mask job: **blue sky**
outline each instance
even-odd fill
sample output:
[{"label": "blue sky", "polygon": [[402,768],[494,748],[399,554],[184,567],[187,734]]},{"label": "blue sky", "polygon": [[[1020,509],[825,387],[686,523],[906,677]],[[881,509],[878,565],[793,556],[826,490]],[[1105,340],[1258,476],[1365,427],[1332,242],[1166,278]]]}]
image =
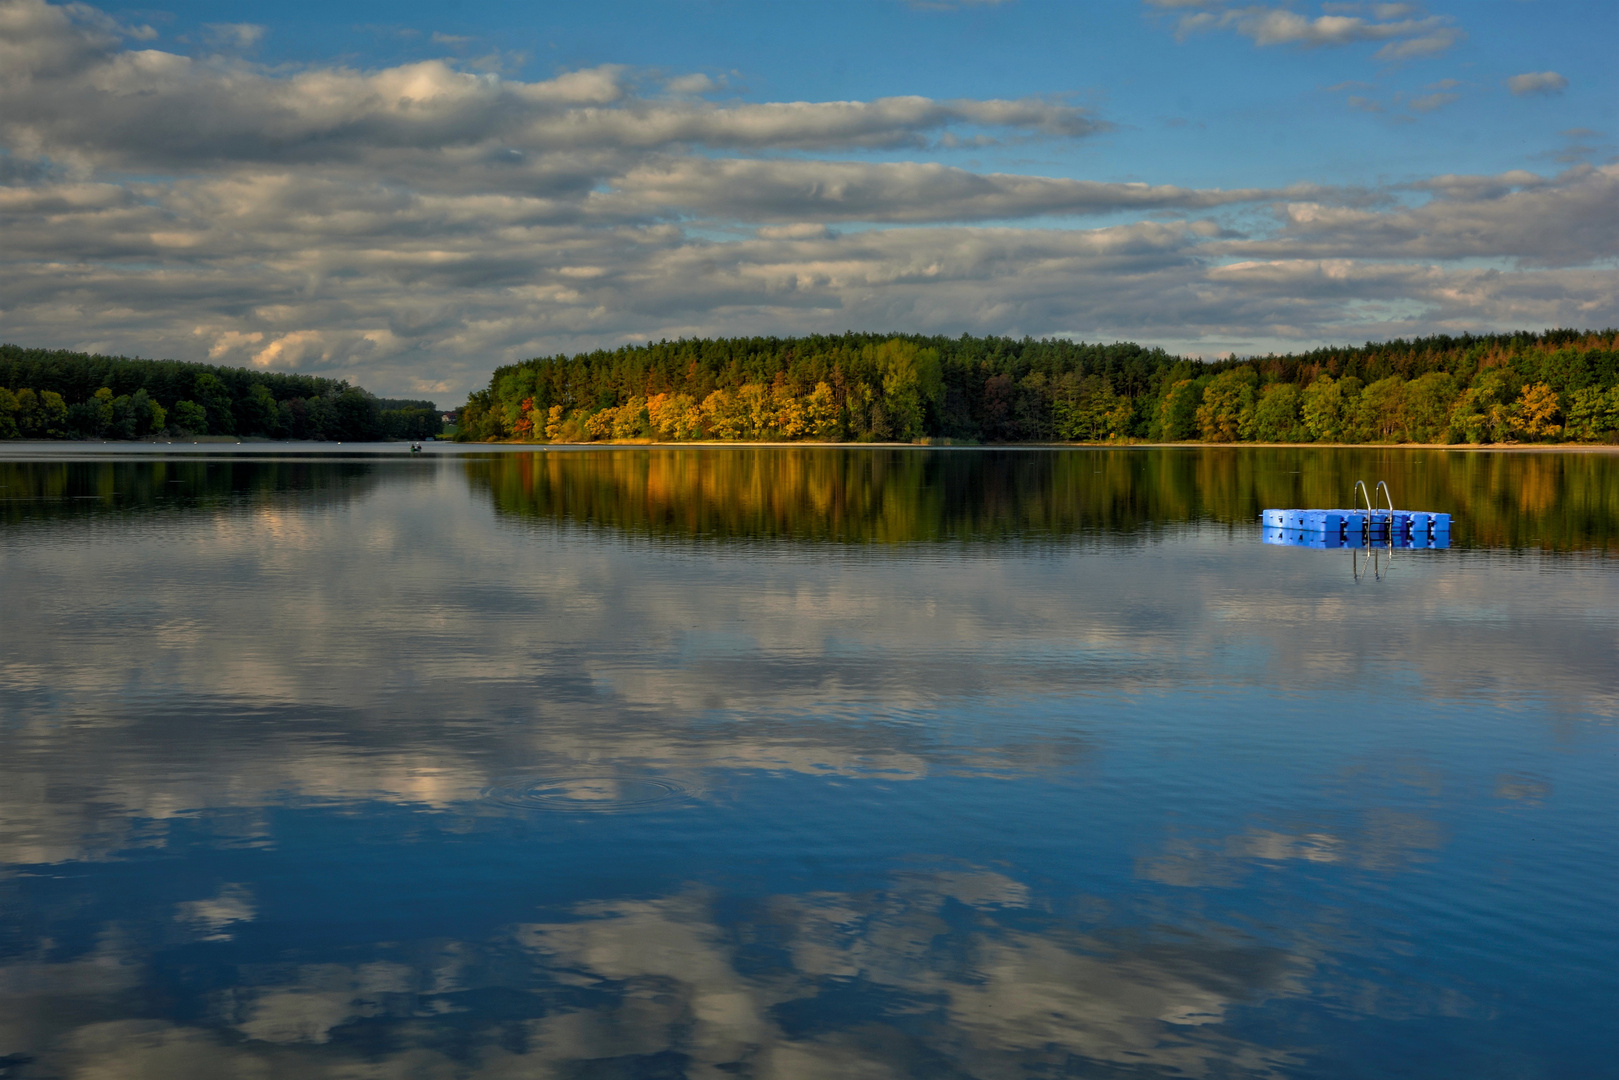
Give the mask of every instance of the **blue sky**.
[{"label": "blue sky", "polygon": [[[954,164],[998,170],[1058,170],[1071,177],[1209,186],[1279,185],[1302,180],[1368,183],[1448,172],[1490,173],[1541,166],[1568,147],[1568,129],[1600,129],[1611,153],[1619,99],[1613,52],[1619,45],[1619,5],[1508,0],[1425,6],[1462,35],[1449,49],[1397,63],[1374,60],[1382,41],[1309,48],[1283,44],[1261,47],[1235,30],[1175,33],[1181,9],[1126,2],[1048,3],[1014,0],[932,6],[869,0],[857,3],[617,3],[517,6],[460,4],[246,4],[230,6],[228,18],[266,27],[256,55],[271,63],[319,64],[338,60],[373,68],[453,55],[470,66],[498,57],[504,73],[529,80],[610,63],[725,80],[728,95],[745,101],[858,100],[914,94],[937,98],[1012,98],[1050,96],[1090,106],[1118,128],[1098,140],[931,155]],[[205,37],[207,25],[226,17],[217,3],[168,8],[165,37]],[[1571,83],[1562,94],[1514,96],[1504,81],[1525,71],[1557,70]],[[1421,112],[1398,104],[1448,93],[1456,99]],[[1293,4],[1290,9],[1310,15],[1326,5]]]},{"label": "blue sky", "polygon": [[1619,87],[1613,71],[1619,11],[1612,3],[1411,4],[1165,0],[1141,3],[652,3],[532,6],[457,4],[196,4],[104,9],[0,0],[0,210],[10,294],[0,305],[5,340],[335,373],[382,392],[456,400],[500,362],[668,335],[867,330],[1028,334],[1135,340],[1204,356],[1415,334],[1618,323]]}]

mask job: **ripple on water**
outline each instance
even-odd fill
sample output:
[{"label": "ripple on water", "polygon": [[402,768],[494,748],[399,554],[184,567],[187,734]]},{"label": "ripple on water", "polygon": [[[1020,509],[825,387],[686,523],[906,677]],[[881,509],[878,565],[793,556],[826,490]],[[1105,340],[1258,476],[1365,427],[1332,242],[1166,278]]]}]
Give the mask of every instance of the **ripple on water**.
[{"label": "ripple on water", "polygon": [[571,813],[620,813],[638,811],[682,801],[694,795],[689,787],[666,777],[638,776],[589,775],[560,777],[554,776],[517,778],[486,788],[484,795],[494,802],[518,808]]}]

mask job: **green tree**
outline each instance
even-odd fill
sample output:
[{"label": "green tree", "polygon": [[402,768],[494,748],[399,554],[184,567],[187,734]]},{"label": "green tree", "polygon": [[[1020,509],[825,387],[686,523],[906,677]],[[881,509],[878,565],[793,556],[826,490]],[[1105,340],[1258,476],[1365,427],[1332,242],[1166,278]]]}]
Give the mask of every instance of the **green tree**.
[{"label": "green tree", "polygon": [[499,438],[503,435],[493,390],[486,389],[473,392],[460,412],[456,437],[458,441],[470,441],[481,442]]},{"label": "green tree", "polygon": [[1592,441],[1613,441],[1619,437],[1619,384],[1605,391],[1598,386],[1589,386],[1575,391],[1570,394],[1564,410],[1566,432],[1570,438]]},{"label": "green tree", "polygon": [[1271,442],[1293,442],[1308,441],[1310,435],[1301,420],[1301,394],[1298,387],[1291,383],[1278,383],[1265,387],[1255,406],[1252,437],[1258,441]]},{"label": "green tree", "polygon": [[1155,437],[1163,441],[1185,441],[1196,437],[1197,409],[1200,402],[1201,388],[1195,379],[1183,379],[1174,383],[1164,395],[1160,405]]},{"label": "green tree", "polygon": [[136,439],[141,432],[141,423],[147,416],[148,412],[144,407],[137,412],[132,395],[120,395],[112,400],[112,416],[108,431],[112,437],[120,439]]},{"label": "green tree", "polygon": [[235,434],[236,430],[231,398],[228,389],[218,377],[211,373],[203,373],[196,377],[193,388],[193,398],[204,408],[207,419],[207,433],[221,435]]},{"label": "green tree", "polygon": [[184,436],[191,436],[207,433],[208,415],[204,406],[189,400],[177,401],[170,413],[170,424],[177,433]]},{"label": "green tree", "polygon": [[325,441],[340,441],[342,437],[341,419],[333,396],[322,396],[308,401],[306,407],[308,434],[310,438]]},{"label": "green tree", "polygon": [[104,386],[94,392],[90,403],[96,408],[96,435],[103,436],[110,434],[115,415],[113,391],[108,387]]},{"label": "green tree", "polygon": [[25,387],[16,392],[17,406],[17,425],[23,438],[61,438],[67,435],[68,409],[61,395],[51,390],[36,391]]},{"label": "green tree", "polygon": [[939,355],[936,349],[920,348],[913,343],[899,339],[892,339],[865,351],[864,357],[875,365],[881,380],[883,411],[895,439],[906,440],[920,437],[926,433],[926,411],[943,397],[943,384]]},{"label": "green tree", "polygon": [[1223,372],[1211,379],[1195,414],[1202,439],[1212,442],[1234,442],[1250,436],[1254,426],[1255,397],[1258,375],[1252,368],[1242,367]]},{"label": "green tree", "polygon": [[94,438],[103,438],[117,435],[112,429],[114,417],[113,394],[109,387],[101,387],[87,399],[67,406],[67,428],[79,437]]},{"label": "green tree", "polygon": [[1371,383],[1362,391],[1352,410],[1352,419],[1348,427],[1351,438],[1355,441],[1374,441],[1389,442],[1402,441],[1406,436],[1407,423],[1405,413],[1406,381],[1398,376],[1390,376]]},{"label": "green tree", "polygon": [[338,440],[361,441],[375,440],[380,434],[379,412],[374,398],[362,390],[355,388],[346,388],[332,400],[337,417],[337,436]]},{"label": "green tree", "polygon": [[1051,411],[1054,438],[1065,441],[1100,441],[1122,433],[1123,422],[1129,418],[1128,400],[1118,397],[1108,379],[1094,375],[1081,377],[1075,373],[1070,373],[1057,382],[1056,395]]},{"label": "green tree", "polygon": [[303,439],[309,436],[307,403],[301,396],[289,399],[280,401],[277,408],[277,431],[282,438]]},{"label": "green tree", "polygon": [[237,430],[245,434],[267,436],[275,435],[279,426],[277,403],[271,390],[263,384],[254,384],[245,395],[236,402],[234,411]]},{"label": "green tree", "polygon": [[39,395],[39,406],[42,419],[42,433],[49,438],[62,438],[67,436],[66,424],[67,408],[64,398],[59,394],[50,390],[42,390]]},{"label": "green tree", "polygon": [[1512,436],[1512,404],[1517,395],[1514,375],[1508,368],[1492,367],[1481,371],[1475,378],[1472,385],[1458,397],[1451,412],[1450,427],[1469,443],[1487,443],[1507,440]]},{"label": "green tree", "polygon": [[1455,379],[1448,372],[1429,372],[1409,382],[1405,388],[1404,405],[1406,435],[1416,442],[1434,442],[1448,439],[1450,414],[1457,394]]},{"label": "green tree", "polygon": [[1302,392],[1301,411],[1305,427],[1316,442],[1346,442],[1352,433],[1350,425],[1361,387],[1359,379],[1351,375],[1335,381],[1330,375],[1322,374]]},{"label": "green tree", "polygon": [[0,387],[0,439],[13,439],[19,436],[17,421],[18,404],[16,395],[4,387]]},{"label": "green tree", "polygon": [[[441,434],[443,427],[442,414],[435,408],[406,407],[393,409],[384,409],[378,414],[383,439],[406,440],[421,440]],[[535,426],[536,436],[544,430],[544,416],[536,409],[532,412],[539,417],[539,422]]]},{"label": "green tree", "polygon": [[102,436],[99,404],[92,400],[75,403],[68,406],[67,428],[77,437],[96,438]]},{"label": "green tree", "polygon": [[15,398],[17,403],[15,413],[17,427],[22,438],[38,438],[44,435],[44,424],[38,395],[32,388],[24,387],[16,391]]},{"label": "green tree", "polygon": [[130,411],[137,417],[137,436],[143,436],[155,434],[163,430],[166,424],[166,411],[163,406],[149,396],[144,388],[131,395]]}]

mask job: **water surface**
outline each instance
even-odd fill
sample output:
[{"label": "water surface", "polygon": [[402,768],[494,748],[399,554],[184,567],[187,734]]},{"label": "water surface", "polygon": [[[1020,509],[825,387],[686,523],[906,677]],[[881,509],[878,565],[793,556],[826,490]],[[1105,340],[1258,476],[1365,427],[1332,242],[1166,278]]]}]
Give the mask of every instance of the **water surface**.
[{"label": "water surface", "polygon": [[[299,455],[8,452],[0,482],[0,1076],[802,1077],[1245,1076],[1611,1076],[1618,986],[1615,722],[1619,717],[1619,459],[1611,455],[1237,449],[1042,451],[715,448],[428,454],[346,447]],[[1260,543],[1260,508],[1343,504],[1359,478],[1388,480],[1400,505],[1455,515],[1452,550],[1398,552],[1392,562]]]}]

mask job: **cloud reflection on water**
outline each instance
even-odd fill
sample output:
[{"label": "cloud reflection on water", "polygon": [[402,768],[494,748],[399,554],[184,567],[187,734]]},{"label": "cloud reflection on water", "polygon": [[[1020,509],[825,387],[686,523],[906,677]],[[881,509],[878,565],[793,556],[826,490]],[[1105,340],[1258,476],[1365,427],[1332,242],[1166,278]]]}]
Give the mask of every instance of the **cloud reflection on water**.
[{"label": "cloud reflection on water", "polygon": [[[1566,573],[1558,557],[1413,553],[1379,592],[1351,587],[1330,553],[1255,550],[1238,558],[1219,532],[1150,546],[1092,538],[1040,554],[919,548],[892,554],[814,549],[664,551],[654,544],[560,533],[539,539],[502,528],[454,474],[383,470],[366,476],[364,500],[332,515],[319,482],[314,501],[207,513],[107,545],[10,540],[5,567],[8,599],[33,617],[1,631],[0,684],[9,723],[0,799],[7,862],[55,862],[156,840],[152,823],[197,810],[373,800],[453,809],[515,771],[574,776],[606,763],[676,777],[695,790],[715,789],[734,771],[912,779],[944,773],[1012,777],[1079,761],[1115,703],[1192,687],[1288,695],[1298,686],[1419,686],[1421,696],[1522,707],[1544,702],[1568,716],[1619,716],[1619,693],[1607,677],[1615,641],[1602,628],[1619,602],[1613,576]],[[946,740],[921,731],[917,720],[945,707],[995,715],[999,704],[1064,700],[1085,723],[1062,732],[978,723]],[[174,740],[183,740],[195,763],[176,772]],[[250,470],[234,474],[253,491],[265,482]]]},{"label": "cloud reflection on water", "polygon": [[[1387,581],[1356,587],[1338,554],[1273,549],[1199,510],[1119,531],[1085,523],[1026,542],[721,543],[509,510],[458,463],[411,465],[264,491],[247,469],[213,501],[142,517],[137,504],[0,530],[0,581],[15,618],[0,626],[0,909],[30,914],[0,925],[0,1047],[44,1054],[23,1076],[320,1076],[739,1075],[773,1076],[1014,1075],[1082,1068],[1094,1075],[1286,1075],[1308,1068],[1309,1039],[1256,1030],[1254,1017],[1312,1008],[1351,1016],[1480,1016],[1460,977],[1380,978],[1351,964],[1374,933],[1354,901],[1359,881],[1421,882],[1457,850],[1458,819],[1477,804],[1545,819],[1570,786],[1526,754],[1619,715],[1611,678],[1619,583],[1596,555],[1478,549],[1404,555]],[[451,918],[498,906],[474,886],[440,897],[433,877],[489,863],[523,886],[491,927],[465,928]],[[302,866],[326,846],[364,866],[381,849],[380,884],[336,861]],[[622,805],[639,783],[678,793],[652,813]],[[544,783],[545,807],[492,799],[490,793]],[[597,497],[613,459],[574,456]],[[631,862],[589,878],[578,851]],[[569,798],[604,803],[622,814],[567,814]],[[605,884],[537,898],[571,877]],[[400,919],[423,905],[433,932]],[[666,847],[679,864],[647,869]]]},{"label": "cloud reflection on water", "polygon": [[[1308,992],[1309,962],[1224,927],[1164,938],[1110,939],[1064,929],[1020,883],[993,871],[899,873],[884,890],[859,894],[825,892],[761,898],[723,916],[721,899],[699,889],[654,899],[583,904],[562,921],[514,925],[487,942],[435,942],[415,961],[376,958],[350,963],[260,964],[237,968],[234,985],[213,992],[192,1023],[114,1018],[150,974],[140,949],[107,940],[97,953],[73,962],[0,965],[0,999],[52,1003],[32,1016],[12,1011],[7,1040],[58,1047],[45,1064],[70,1077],[337,1076],[501,1076],[654,1075],[781,1077],[901,1076],[944,1071],[1007,1078],[1084,1062],[1141,1075],[1282,1075],[1296,1055],[1251,1044],[1225,1030],[1228,1009]],[[490,1014],[490,994],[510,999]]]}]

